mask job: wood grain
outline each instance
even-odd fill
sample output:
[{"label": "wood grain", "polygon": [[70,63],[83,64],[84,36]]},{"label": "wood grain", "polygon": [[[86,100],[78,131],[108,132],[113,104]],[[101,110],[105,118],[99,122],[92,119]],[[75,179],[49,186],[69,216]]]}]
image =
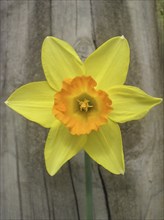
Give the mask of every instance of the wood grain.
[{"label": "wood grain", "polygon": [[[62,220],[85,219],[84,157],[82,152],[62,167],[53,178],[46,173],[43,154],[45,141],[48,131],[36,124],[28,121],[5,106],[2,102],[18,87],[32,81],[37,81],[45,79],[41,65],[40,52],[43,39],[49,34],[65,40],[72,44],[83,60],[96,48],[109,38],[123,34],[128,39],[131,50],[131,61],[127,83],[139,87],[154,96],[161,97],[163,90],[162,55],[161,50],[162,34],[161,23],[157,26],[157,13],[160,9],[160,4],[156,9],[156,2],[152,0],[80,0],[22,0],[0,0],[1,12],[1,35],[0,39],[1,79],[1,124],[0,183],[1,200],[0,220]],[[157,106],[144,119],[127,123],[121,126],[123,137],[124,150],[126,163],[126,172],[124,176],[113,175],[93,162],[94,214],[96,220],[142,220],[160,220],[164,219],[163,207],[164,203],[163,198],[163,115],[162,106]]]}]

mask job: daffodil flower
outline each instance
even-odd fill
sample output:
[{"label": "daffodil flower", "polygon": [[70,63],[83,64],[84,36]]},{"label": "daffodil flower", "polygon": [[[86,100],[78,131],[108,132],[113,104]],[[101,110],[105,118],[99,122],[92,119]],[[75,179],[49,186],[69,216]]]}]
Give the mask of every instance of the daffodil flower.
[{"label": "daffodil flower", "polygon": [[45,161],[47,170],[50,175],[54,175],[61,167],[65,163],[80,151],[83,150],[95,161],[114,174],[123,174],[125,169],[121,134],[119,126],[117,123],[121,123],[142,118],[152,107],[160,103],[162,99],[150,96],[140,89],[132,86],[123,85],[126,79],[129,63],[130,52],[127,40],[122,36],[110,39],[93,52],[83,63],[73,48],[66,42],[53,37],[48,37],[44,40],[42,48],[42,64],[47,81],[32,82],[21,87],[11,94],[11,95],[5,103],[11,108],[25,117],[30,120],[36,122],[45,127],[50,129],[45,147]]}]

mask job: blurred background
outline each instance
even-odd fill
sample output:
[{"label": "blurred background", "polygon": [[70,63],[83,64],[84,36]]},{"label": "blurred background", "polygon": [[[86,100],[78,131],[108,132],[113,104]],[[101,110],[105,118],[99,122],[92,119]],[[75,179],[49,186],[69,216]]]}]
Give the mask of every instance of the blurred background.
[{"label": "blurred background", "polygon": [[[34,123],[27,120],[10,109],[3,103],[12,92],[18,87],[29,82],[38,81],[45,79],[41,64],[41,46],[45,37],[51,35],[62,39],[70,43],[76,50],[83,60],[94,50],[104,42],[114,36],[123,35],[128,39],[131,50],[131,60],[127,83],[139,87],[151,95],[159,97],[163,97],[164,53],[164,0],[144,0],[0,0],[0,11],[0,54],[1,64],[0,68],[1,100],[1,119],[0,123],[1,127],[0,178],[0,191],[1,195],[0,202],[0,220],[85,220],[85,193],[84,160],[83,152],[79,154],[61,168],[59,172],[53,177],[49,176],[45,170],[44,157],[44,146],[48,130]],[[93,162],[94,220],[164,220],[164,195],[163,191],[164,185],[163,132],[163,109],[161,104],[150,111],[146,117],[139,121],[133,121],[120,126],[122,131],[126,168],[125,175],[113,175],[100,166]]]}]

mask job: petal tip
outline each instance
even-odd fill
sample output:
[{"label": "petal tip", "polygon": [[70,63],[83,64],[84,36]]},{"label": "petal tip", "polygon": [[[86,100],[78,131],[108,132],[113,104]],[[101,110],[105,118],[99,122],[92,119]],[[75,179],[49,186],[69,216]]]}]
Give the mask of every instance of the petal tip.
[{"label": "petal tip", "polygon": [[162,98],[159,98],[159,103],[160,103],[164,100]]},{"label": "petal tip", "polygon": [[53,38],[52,36],[46,36],[44,39],[42,46],[44,46],[45,43]]},{"label": "petal tip", "polygon": [[46,36],[45,40],[46,39],[51,39],[53,37],[51,36]]},{"label": "petal tip", "polygon": [[46,169],[48,174],[51,176],[54,176],[55,174],[53,172],[49,171]]},{"label": "petal tip", "polygon": [[55,174],[55,173],[47,170],[47,171],[50,176],[54,176]]},{"label": "petal tip", "polygon": [[123,175],[125,174],[125,170],[120,170],[120,174]]},{"label": "petal tip", "polygon": [[119,38],[124,39],[125,39],[124,35],[123,35]]},{"label": "petal tip", "polygon": [[155,98],[154,102],[155,100],[155,105],[161,104],[160,103],[164,100],[161,98]]},{"label": "petal tip", "polygon": [[9,101],[7,99],[4,103],[7,105],[9,105]]},{"label": "petal tip", "polygon": [[54,176],[57,172],[57,170],[52,169],[52,166],[51,168],[45,159],[46,170],[47,172],[50,176]]}]

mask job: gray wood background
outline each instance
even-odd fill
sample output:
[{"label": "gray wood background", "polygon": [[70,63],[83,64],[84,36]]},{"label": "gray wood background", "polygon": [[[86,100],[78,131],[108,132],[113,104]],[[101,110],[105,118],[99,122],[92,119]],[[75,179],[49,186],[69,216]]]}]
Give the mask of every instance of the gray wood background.
[{"label": "gray wood background", "polygon": [[[128,39],[131,49],[131,61],[127,83],[139,87],[154,96],[162,97],[163,81],[163,33],[162,1],[146,0],[19,0],[0,0],[1,14],[0,36],[1,80],[1,117],[0,190],[1,194],[0,205],[0,216],[1,220],[80,220],[85,220],[85,187],[83,153],[79,154],[69,162],[53,177],[49,176],[45,169],[43,154],[45,141],[48,131],[40,126],[25,119],[5,106],[2,102],[18,87],[32,81],[45,80],[41,65],[40,52],[43,39],[49,34],[65,40],[74,46],[80,56],[84,59],[96,48],[111,37],[123,34]],[[163,180],[164,165],[163,152],[163,113],[162,105],[154,108],[144,119],[127,123],[121,126],[122,131],[126,164],[126,172],[124,176],[113,175],[93,162],[94,211],[95,220],[159,220],[164,219]]]}]

